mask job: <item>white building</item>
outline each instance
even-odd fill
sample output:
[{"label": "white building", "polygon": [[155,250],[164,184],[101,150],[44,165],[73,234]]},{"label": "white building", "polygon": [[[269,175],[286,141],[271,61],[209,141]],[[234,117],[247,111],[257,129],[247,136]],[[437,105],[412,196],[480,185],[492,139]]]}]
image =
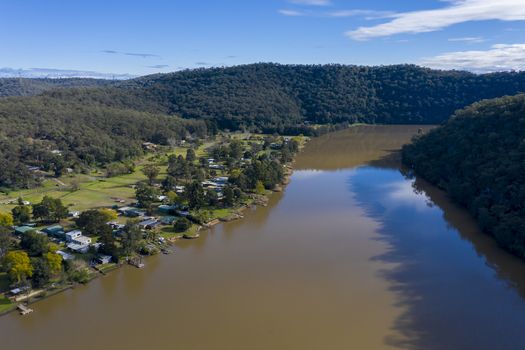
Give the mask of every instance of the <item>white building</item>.
[{"label": "white building", "polygon": [[68,232],[64,235],[66,235],[66,240],[67,242],[71,242],[73,241],[77,238],[81,236],[82,236],[82,232],[79,230],[75,230],[73,231]]}]

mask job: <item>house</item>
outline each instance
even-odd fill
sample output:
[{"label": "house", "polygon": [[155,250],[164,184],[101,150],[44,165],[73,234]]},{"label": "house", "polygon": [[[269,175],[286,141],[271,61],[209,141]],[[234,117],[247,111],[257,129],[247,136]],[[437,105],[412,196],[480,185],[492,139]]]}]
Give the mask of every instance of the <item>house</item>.
[{"label": "house", "polygon": [[78,236],[71,242],[76,243],[82,245],[87,245],[89,246],[91,244],[92,240],[90,237],[84,236],[80,235],[82,236]]},{"label": "house", "polygon": [[186,217],[190,215],[189,211],[185,210],[179,210],[178,212],[177,210],[177,215],[184,217]]},{"label": "house", "polygon": [[126,226],[123,224],[121,224],[117,222],[112,221],[114,222],[108,222],[107,224],[114,230],[120,230],[124,228]]},{"label": "house", "polygon": [[169,214],[175,212],[175,210],[179,207],[176,205],[161,205],[158,207],[158,211],[161,213],[165,214]]},{"label": "house", "polygon": [[209,167],[211,169],[217,170],[221,170],[225,169],[225,166],[220,164],[210,164]]},{"label": "house", "polygon": [[35,231],[35,229],[34,227],[26,226],[18,226],[16,227],[15,228],[15,234],[18,235],[23,235],[27,233],[28,232]]},{"label": "house", "polygon": [[213,181],[219,184],[227,184],[229,179],[229,177],[225,176],[221,177],[216,177]]},{"label": "house", "polygon": [[42,232],[48,235],[56,237],[64,237],[65,232],[63,227],[59,225],[55,225],[42,229]]},{"label": "house", "polygon": [[69,243],[67,246],[67,248],[76,253],[80,253],[84,254],[88,252],[89,248],[89,245],[80,244],[76,243]]},{"label": "house", "polygon": [[139,227],[143,229],[152,229],[160,224],[157,220],[158,219],[152,219],[146,220],[139,223]]},{"label": "house", "polygon": [[73,231],[72,231],[65,233],[66,241],[68,242],[72,242],[77,238],[81,236],[82,236],[82,232],[79,230],[75,230]]},{"label": "house", "polygon": [[96,257],[96,262],[100,264],[107,264],[111,262],[112,261],[112,257],[108,255],[100,255]]},{"label": "house", "polygon": [[118,213],[127,217],[141,217],[145,216],[145,211],[140,210],[140,209],[132,207],[124,207],[117,209]]},{"label": "house", "polygon": [[74,255],[68,253],[61,250],[56,251],[56,254],[61,255],[63,260],[65,261],[69,260],[73,260],[75,258]]},{"label": "house", "polygon": [[158,146],[158,145],[155,144],[150,142],[144,142],[142,145],[143,149],[147,151],[153,151],[157,150]]},{"label": "house", "polygon": [[165,216],[160,219],[161,224],[166,225],[170,225],[174,224],[174,223],[177,219],[177,217],[173,216]]},{"label": "house", "polygon": [[74,218],[78,218],[80,216],[80,212],[78,211],[70,211],[68,214],[69,217]]}]

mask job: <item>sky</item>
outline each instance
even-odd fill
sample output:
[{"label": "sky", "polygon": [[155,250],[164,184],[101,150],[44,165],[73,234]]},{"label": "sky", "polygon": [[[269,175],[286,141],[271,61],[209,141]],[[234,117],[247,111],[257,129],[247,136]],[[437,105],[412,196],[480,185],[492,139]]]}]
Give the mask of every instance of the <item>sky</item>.
[{"label": "sky", "polygon": [[0,76],[27,76],[50,77],[89,76],[116,79],[191,68],[227,66],[260,62],[274,62],[286,64],[326,64],[383,65],[409,63],[439,69],[460,69],[479,73],[509,70],[525,70],[525,0],[149,0],[145,1],[123,0],[15,0],[0,0]]}]

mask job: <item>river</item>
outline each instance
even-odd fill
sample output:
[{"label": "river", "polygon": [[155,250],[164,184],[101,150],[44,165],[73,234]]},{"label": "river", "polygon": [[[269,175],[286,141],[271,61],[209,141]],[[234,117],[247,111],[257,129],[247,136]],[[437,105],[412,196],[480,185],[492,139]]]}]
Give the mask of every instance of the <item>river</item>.
[{"label": "river", "polygon": [[35,304],[35,312],[25,317],[13,313],[0,319],[0,343],[3,349],[164,349],[353,349],[490,350],[522,349],[525,345],[525,264],[499,249],[489,237],[482,234],[467,213],[450,202],[443,193],[420,179],[407,179],[401,173],[397,150],[417,132],[419,126],[370,126],[353,128],[313,139],[297,158],[293,175],[284,192],[272,195],[269,205],[248,211],[244,220],[218,225],[195,240],[177,242],[174,254],[147,259],[145,270],[126,267],[92,282]]}]

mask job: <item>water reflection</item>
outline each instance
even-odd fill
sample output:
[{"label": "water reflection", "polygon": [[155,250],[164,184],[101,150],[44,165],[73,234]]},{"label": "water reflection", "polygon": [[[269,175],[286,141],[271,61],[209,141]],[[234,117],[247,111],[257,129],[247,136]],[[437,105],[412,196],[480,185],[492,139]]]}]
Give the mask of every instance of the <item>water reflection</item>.
[{"label": "water reflection", "polygon": [[[391,291],[397,295],[397,306],[404,311],[392,327],[406,337],[403,341],[386,339],[386,343],[405,349],[516,349],[525,340],[522,330],[525,326],[525,303],[516,291],[508,288],[508,274],[497,273],[499,278],[494,278],[495,272],[492,268],[487,269],[487,260],[490,266],[501,266],[490,262],[490,258],[506,256],[493,244],[487,244],[487,240],[464,211],[451,205],[443,195],[422,182],[404,178],[399,171],[381,169],[373,167],[363,167],[350,176],[351,189],[357,200],[371,218],[381,223],[380,239],[388,244],[389,250],[376,256],[373,260],[397,265],[392,269],[382,269],[381,276],[389,282]],[[524,283],[525,267],[514,259],[507,256],[504,260],[509,268],[511,264],[517,278],[511,284]]]}]

